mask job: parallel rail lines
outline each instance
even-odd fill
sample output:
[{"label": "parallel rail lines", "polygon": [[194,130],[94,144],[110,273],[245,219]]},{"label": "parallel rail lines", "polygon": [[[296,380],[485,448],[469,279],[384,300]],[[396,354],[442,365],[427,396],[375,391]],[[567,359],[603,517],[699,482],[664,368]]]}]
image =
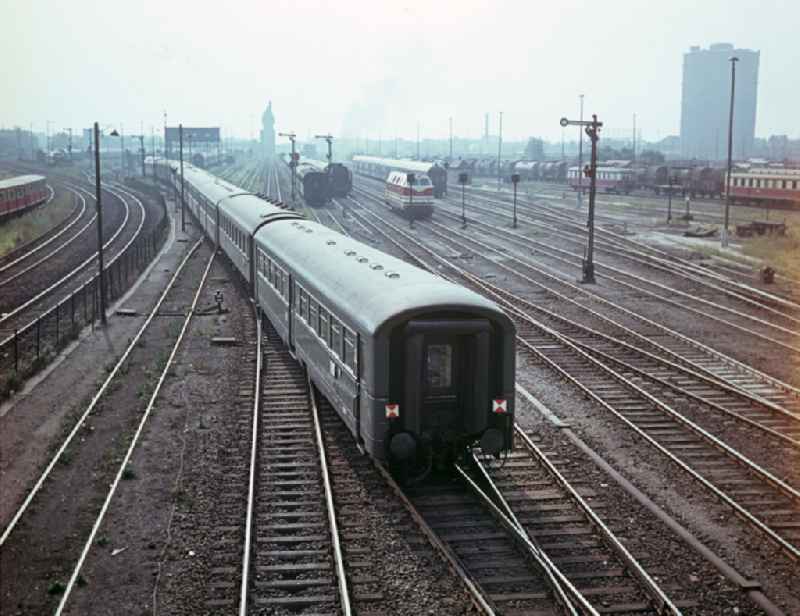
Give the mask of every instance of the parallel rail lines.
[{"label": "parallel rail lines", "polygon": [[240,612],[262,609],[314,609],[324,611],[345,611],[350,598],[342,590],[343,579],[335,546],[339,541],[329,497],[330,485],[324,460],[325,452],[321,451],[315,410],[304,371],[290,355],[273,329],[267,326],[264,333],[264,372],[259,412],[257,470],[252,519],[254,529],[247,601],[241,603]]},{"label": "parallel rail lines", "polygon": [[[27,244],[7,253],[0,261],[0,274],[18,265],[22,264],[44,248],[58,239],[81,220],[86,210],[86,200],[72,187],[66,188],[77,198],[73,210],[67,218]],[[0,286],[5,284],[18,275],[18,273],[1,280]],[[51,191],[51,196],[48,201],[52,200],[54,193],[52,188],[48,187]]]},{"label": "parallel rail lines", "polygon": [[[0,329],[14,329],[22,331],[29,327],[35,320],[35,316],[26,322],[19,323],[25,316],[31,313],[40,313],[45,311],[52,297],[61,291],[64,285],[87,269],[97,258],[97,253],[95,252],[64,274],[56,281],[0,318]],[[106,262],[106,271],[110,268],[114,261],[124,254],[127,248],[136,240],[144,225],[146,217],[146,209],[140,200],[132,194],[120,189],[115,190],[106,189],[117,196],[123,202],[125,214],[122,222],[112,236],[104,242],[104,249],[109,249],[125,230],[131,215],[129,202],[121,195],[125,194],[135,202],[139,209],[139,215],[137,225],[124,245],[115,250],[114,256]],[[0,342],[0,346],[6,345],[15,335],[11,334]],[[41,308],[36,308],[41,304],[45,305]]]},{"label": "parallel rail lines", "polygon": [[496,288],[449,262],[394,225],[383,220],[384,224],[429,255],[439,264],[452,270],[505,307],[520,326],[518,339],[525,349],[579,388],[727,505],[746,521],[776,544],[792,558],[800,558],[800,526],[795,519],[800,508],[800,493],[688,419],[671,407],[647,392],[631,380],[631,375],[608,366],[561,334],[532,319],[518,308],[519,302],[507,299],[509,292],[498,293]]}]

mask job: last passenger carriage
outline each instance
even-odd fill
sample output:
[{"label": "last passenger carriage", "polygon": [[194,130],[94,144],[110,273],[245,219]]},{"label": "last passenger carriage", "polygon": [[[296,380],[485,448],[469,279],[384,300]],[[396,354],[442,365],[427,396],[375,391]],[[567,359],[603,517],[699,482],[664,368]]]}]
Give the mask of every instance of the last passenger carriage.
[{"label": "last passenger carriage", "polygon": [[[185,169],[185,178],[190,212],[207,220],[199,226],[234,263],[261,312],[307,370],[310,379],[328,400],[366,453],[401,469],[405,476],[422,477],[433,467],[460,457],[476,446],[485,454],[498,456],[512,449],[515,375],[515,327],[506,314],[490,300],[300,216],[280,205],[243,191],[199,169]],[[169,181],[177,187],[181,181],[173,165],[161,164]]]}]

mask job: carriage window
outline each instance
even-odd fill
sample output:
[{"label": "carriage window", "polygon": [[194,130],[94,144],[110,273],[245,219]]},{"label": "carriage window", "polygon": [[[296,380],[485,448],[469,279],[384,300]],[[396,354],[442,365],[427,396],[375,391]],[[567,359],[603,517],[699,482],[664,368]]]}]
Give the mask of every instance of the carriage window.
[{"label": "carriage window", "polygon": [[324,307],[320,306],[319,309],[319,321],[317,331],[319,335],[327,345],[329,341],[328,335],[329,329],[329,315],[327,311]]},{"label": "carriage window", "polygon": [[341,356],[342,353],[341,348],[342,343],[341,334],[341,324],[335,317],[331,316],[330,323],[330,347],[336,356]]},{"label": "carriage window", "polygon": [[317,302],[313,298],[309,297],[309,318],[308,322],[312,329],[316,330],[318,326],[318,306]]},{"label": "carriage window", "polygon": [[302,320],[307,320],[308,298],[307,293],[299,286],[295,288],[297,288],[298,294],[298,300],[296,305],[297,309],[297,313]]},{"label": "carriage window", "polygon": [[344,328],[344,362],[355,374],[357,369],[356,353],[356,349],[355,345],[356,341],[355,333],[347,328]]},{"label": "carriage window", "polygon": [[443,344],[441,345],[429,345],[427,348],[427,359],[426,364],[427,382],[430,389],[444,389],[452,387],[452,346]]}]

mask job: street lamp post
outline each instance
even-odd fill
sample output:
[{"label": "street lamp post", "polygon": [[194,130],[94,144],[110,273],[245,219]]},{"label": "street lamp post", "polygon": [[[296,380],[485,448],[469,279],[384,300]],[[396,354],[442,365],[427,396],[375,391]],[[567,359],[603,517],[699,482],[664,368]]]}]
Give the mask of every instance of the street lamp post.
[{"label": "street lamp post", "polygon": [[414,228],[413,198],[415,180],[415,173],[406,173],[407,182],[409,187],[409,206],[408,210],[409,218],[409,227]]},{"label": "street lamp post", "polygon": [[668,205],[667,220],[667,224],[671,224],[672,218],[672,202],[673,182],[672,177],[671,170],[668,165],[667,169],[668,179]]},{"label": "street lamp post", "polygon": [[[100,294],[100,317],[102,326],[107,325],[106,312],[106,290],[104,280],[103,228],[102,221],[101,190],[100,139],[100,133],[99,124],[95,121],[94,126],[95,172],[96,206],[98,253],[98,283]],[[110,136],[118,136],[117,130],[110,132]]]},{"label": "street lamp post", "polygon": [[[578,207],[582,207],[582,176],[583,178],[582,170],[583,166],[582,159],[583,126],[579,127],[579,144],[578,142],[579,149],[578,153],[579,157],[578,162],[578,194],[577,199]],[[579,120],[583,123],[584,103],[584,95],[580,94],[580,115]]]},{"label": "street lamp post", "polygon": [[728,244],[729,212],[730,208],[730,193],[732,166],[733,129],[734,107],[735,83],[735,68],[738,57],[734,56],[729,59],[731,63],[731,90],[729,116],[728,150],[727,163],[726,186],[726,200],[724,216],[724,226],[722,230],[722,246],[727,248]]},{"label": "street lamp post", "polygon": [[332,144],[334,137],[328,133],[324,135],[315,135],[315,139],[323,139],[327,142],[328,150],[327,156],[328,164],[329,166],[332,162]]},{"label": "street lamp post", "polygon": [[465,213],[465,187],[468,182],[469,178],[467,173],[461,172],[463,173],[459,173],[458,180],[462,187],[462,228],[466,228],[467,224]]},{"label": "street lamp post", "polygon": [[501,186],[501,177],[502,173],[501,166],[502,144],[502,126],[503,112],[499,112],[499,124],[498,147],[497,172],[497,182],[498,184],[497,189],[499,193]]},{"label": "street lamp post", "polygon": [[516,173],[511,175],[511,179],[513,186],[513,228],[517,228],[518,224],[517,217],[517,186],[520,179],[520,175]]},{"label": "street lamp post", "polygon": [[295,148],[296,133],[293,132],[287,133],[278,132],[279,136],[288,137],[291,143],[291,158],[290,162],[291,174],[291,192],[292,202],[295,203],[295,192],[296,174],[295,172],[297,164],[297,158]]},{"label": "street lamp post", "polygon": [[565,117],[560,120],[561,126],[577,125],[582,127],[591,140],[591,164],[583,171],[590,179],[589,210],[587,226],[588,226],[588,241],[586,257],[584,260],[582,282],[586,284],[595,284],[595,280],[593,259],[594,237],[594,225],[597,159],[597,143],[600,129],[604,124],[598,121],[596,114],[592,114],[592,121],[571,121]]},{"label": "street lamp post", "polygon": [[180,164],[181,186],[180,194],[181,206],[181,231],[185,233],[185,201],[184,197],[185,193],[184,178],[183,144],[183,131],[182,122],[179,125],[179,150]]}]

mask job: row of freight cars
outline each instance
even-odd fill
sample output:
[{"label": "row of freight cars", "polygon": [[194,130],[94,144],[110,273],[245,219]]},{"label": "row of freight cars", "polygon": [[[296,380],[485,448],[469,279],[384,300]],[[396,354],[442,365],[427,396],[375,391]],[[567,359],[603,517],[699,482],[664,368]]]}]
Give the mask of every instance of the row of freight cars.
[{"label": "row of freight cars", "polygon": [[[682,164],[632,165],[630,161],[604,161],[597,168],[597,187],[600,192],[627,194],[635,190],[652,192],[657,195],[670,193],[693,198],[722,198],[725,194],[726,170],[710,166]],[[734,203],[800,207],[800,170],[780,167],[750,167],[737,164],[731,175],[731,197]],[[501,161],[498,175],[498,160],[463,160],[451,161],[448,166],[451,171],[466,172],[475,177],[499,177],[508,182],[512,174],[519,174],[521,181],[537,181],[568,184],[575,190],[579,188],[588,189],[589,181],[578,166],[572,166],[566,161]]]}]

